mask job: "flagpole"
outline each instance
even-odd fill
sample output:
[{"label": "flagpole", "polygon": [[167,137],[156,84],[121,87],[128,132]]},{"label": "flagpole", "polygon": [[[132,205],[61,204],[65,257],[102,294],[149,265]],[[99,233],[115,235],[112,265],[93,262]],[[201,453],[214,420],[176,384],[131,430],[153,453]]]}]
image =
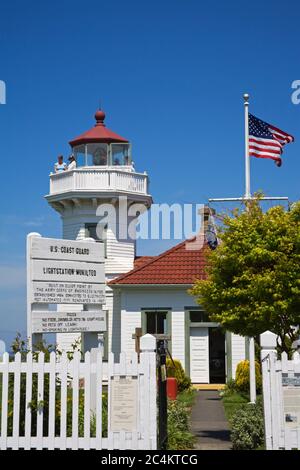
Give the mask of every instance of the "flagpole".
[{"label": "flagpole", "polygon": [[[244,100],[245,127],[245,199],[247,200],[251,199],[250,178],[250,167],[249,144],[249,94],[245,93],[243,96]],[[249,366],[250,395],[250,403],[256,403],[256,388],[255,365],[255,343],[253,337],[249,337]]]},{"label": "flagpole", "polygon": [[245,199],[250,199],[251,197],[250,182],[250,167],[249,146],[249,94],[245,93],[243,96],[244,100],[244,104],[245,124]]}]

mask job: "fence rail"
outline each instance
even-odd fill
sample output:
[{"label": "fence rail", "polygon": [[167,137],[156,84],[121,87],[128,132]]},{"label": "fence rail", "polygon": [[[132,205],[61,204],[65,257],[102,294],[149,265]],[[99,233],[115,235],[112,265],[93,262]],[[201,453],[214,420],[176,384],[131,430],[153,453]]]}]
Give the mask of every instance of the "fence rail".
[{"label": "fence rail", "polygon": [[[43,352],[33,355],[29,352],[24,359],[18,352],[11,362],[8,354],[4,353],[0,368],[0,412],[1,418],[0,449],[41,449],[156,449],[156,386],[155,351],[142,351],[140,364],[135,353],[129,356],[121,353],[119,363],[115,362],[113,354],[109,356],[108,371],[108,395],[102,391],[103,372],[101,352],[93,350],[92,354],[87,351],[82,362],[80,352],[75,352],[72,359],[68,359],[67,354],[63,353],[59,360],[53,351],[47,361]],[[117,415],[113,407],[119,407],[116,398],[112,399],[113,382],[120,379],[134,380],[136,384],[138,409],[134,429],[123,429],[122,421],[111,423],[112,414]]]}]

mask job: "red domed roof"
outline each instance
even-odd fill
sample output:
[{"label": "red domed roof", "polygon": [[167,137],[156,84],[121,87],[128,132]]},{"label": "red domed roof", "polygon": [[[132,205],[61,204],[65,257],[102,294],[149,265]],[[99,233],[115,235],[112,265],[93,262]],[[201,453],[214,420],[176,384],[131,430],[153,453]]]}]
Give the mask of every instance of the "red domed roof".
[{"label": "red domed roof", "polygon": [[120,142],[124,143],[128,143],[129,141],[110,130],[105,126],[104,122],[105,118],[105,114],[103,110],[98,110],[95,114],[96,123],[94,127],[80,135],[68,143],[73,147],[81,144],[101,142],[106,143],[114,143],[112,142],[120,143]]}]

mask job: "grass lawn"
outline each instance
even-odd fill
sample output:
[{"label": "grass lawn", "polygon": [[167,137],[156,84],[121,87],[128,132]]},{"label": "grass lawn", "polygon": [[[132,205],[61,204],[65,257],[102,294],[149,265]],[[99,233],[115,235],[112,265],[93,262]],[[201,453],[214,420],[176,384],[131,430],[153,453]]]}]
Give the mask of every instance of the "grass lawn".
[{"label": "grass lawn", "polygon": [[225,395],[222,399],[222,400],[224,407],[226,417],[230,425],[231,418],[235,411],[242,408],[246,407],[249,402],[249,397],[246,395],[237,392],[233,392],[233,393],[229,395]]},{"label": "grass lawn", "polygon": [[196,389],[191,388],[191,389],[180,392],[177,397],[177,401],[183,404],[188,408],[191,408],[194,402],[195,398],[197,392]]}]

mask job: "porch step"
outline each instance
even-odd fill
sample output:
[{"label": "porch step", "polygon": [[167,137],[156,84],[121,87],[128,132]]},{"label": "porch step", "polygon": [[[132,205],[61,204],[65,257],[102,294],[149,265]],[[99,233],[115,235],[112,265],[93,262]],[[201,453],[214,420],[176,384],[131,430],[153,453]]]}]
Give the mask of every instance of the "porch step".
[{"label": "porch step", "polygon": [[226,384],[195,384],[195,383],[191,385],[197,390],[211,390],[216,391],[224,389],[225,385]]}]

